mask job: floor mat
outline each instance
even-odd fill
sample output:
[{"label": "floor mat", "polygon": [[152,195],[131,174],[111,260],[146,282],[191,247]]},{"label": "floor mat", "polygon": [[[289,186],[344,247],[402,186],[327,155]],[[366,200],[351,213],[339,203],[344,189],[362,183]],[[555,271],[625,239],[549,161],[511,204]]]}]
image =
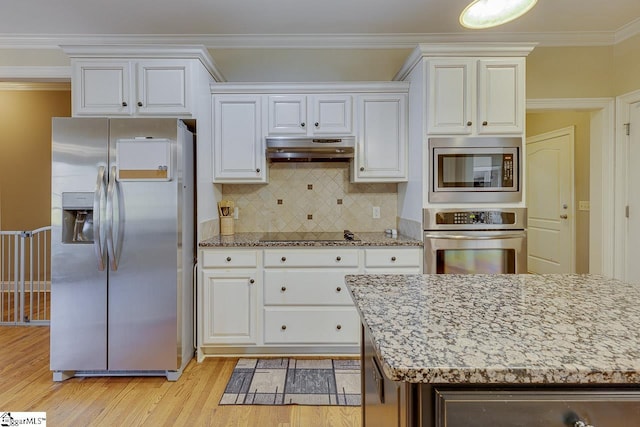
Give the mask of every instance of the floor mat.
[{"label": "floor mat", "polygon": [[220,405],[286,405],[291,404],[329,406],[333,405],[346,406],[359,406],[361,402],[360,377],[360,360],[347,359],[308,359],[280,358],[270,359],[243,358],[238,361],[221,399]]}]

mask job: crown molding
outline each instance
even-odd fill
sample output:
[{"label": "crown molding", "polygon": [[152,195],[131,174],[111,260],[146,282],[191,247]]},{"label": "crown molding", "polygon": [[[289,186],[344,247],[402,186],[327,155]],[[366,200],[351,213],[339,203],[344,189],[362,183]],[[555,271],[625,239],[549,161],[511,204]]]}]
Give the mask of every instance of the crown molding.
[{"label": "crown molding", "polygon": [[619,43],[636,35],[640,34],[640,18],[638,18],[633,21],[627,24],[616,31],[614,44]]},{"label": "crown molding", "polygon": [[256,93],[267,94],[271,93],[278,94],[323,93],[338,93],[342,92],[357,93],[408,93],[409,89],[409,82],[384,82],[333,82],[311,83],[216,83],[209,84],[212,94],[254,94]]},{"label": "crown molding", "polygon": [[250,49],[255,48],[304,49],[412,49],[418,44],[441,43],[526,43],[534,41],[539,46],[595,46],[612,45],[619,41],[640,33],[640,22],[634,21],[618,31],[602,32],[511,33],[466,31],[459,33],[356,34],[268,34],[256,35],[242,34],[158,35],[84,35],[80,34],[62,35],[46,35],[28,34],[22,35],[0,34],[0,48],[45,49],[58,49],[62,45],[146,45],[153,44],[165,46],[180,45],[204,46],[208,49]]},{"label": "crown molding", "polygon": [[198,59],[217,82],[226,80],[222,74],[218,69],[213,59],[204,45],[198,44],[121,44],[106,43],[96,44],[84,44],[64,45],[60,45],[65,54],[73,58],[133,58],[138,59],[145,58]]},{"label": "crown molding", "polygon": [[429,57],[462,57],[466,56],[479,57],[489,56],[490,57],[526,57],[533,50],[536,45],[535,43],[441,43],[437,44],[419,44],[411,53],[392,80],[399,81],[404,80],[411,71],[422,58]]},{"label": "crown molding", "polygon": [[71,89],[70,83],[66,82],[0,82],[0,91],[70,91]]}]

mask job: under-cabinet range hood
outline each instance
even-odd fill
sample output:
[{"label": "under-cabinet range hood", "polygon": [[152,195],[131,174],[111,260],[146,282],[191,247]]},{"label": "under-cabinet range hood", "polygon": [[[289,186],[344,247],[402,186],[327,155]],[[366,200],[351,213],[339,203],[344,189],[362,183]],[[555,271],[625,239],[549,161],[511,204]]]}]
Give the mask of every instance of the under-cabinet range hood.
[{"label": "under-cabinet range hood", "polygon": [[266,138],[266,147],[267,158],[271,161],[349,161],[354,157],[355,137],[351,136],[345,137],[329,137],[325,138],[305,137],[272,137]]}]

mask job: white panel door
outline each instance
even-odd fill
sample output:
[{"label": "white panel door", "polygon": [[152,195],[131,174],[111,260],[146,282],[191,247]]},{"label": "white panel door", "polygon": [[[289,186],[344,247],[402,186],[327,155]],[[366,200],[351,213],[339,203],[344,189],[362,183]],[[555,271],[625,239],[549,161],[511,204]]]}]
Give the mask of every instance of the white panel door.
[{"label": "white panel door", "polygon": [[310,132],[316,135],[324,134],[345,135],[349,135],[353,133],[352,124],[352,117],[353,113],[352,104],[352,97],[349,95],[319,95],[311,97],[310,107],[311,111],[309,122],[312,126]]},{"label": "white panel door", "polygon": [[627,159],[627,169],[628,173],[627,186],[627,204],[629,207],[629,216],[627,220],[625,274],[625,280],[636,283],[640,283],[640,263],[638,257],[638,253],[640,253],[640,191],[638,187],[640,180],[640,102],[629,105],[630,111],[630,126],[629,149]]},{"label": "white panel door", "polygon": [[203,343],[208,344],[255,344],[257,339],[256,333],[257,317],[257,282],[256,271],[241,271],[222,274],[205,270],[203,274]]},{"label": "white panel door", "polygon": [[406,156],[407,150],[407,118],[406,113],[407,97],[403,94],[382,94],[378,95],[364,95],[359,98],[358,107],[358,121],[359,125],[358,138],[358,144],[356,152],[354,181],[398,182],[407,180]]},{"label": "white panel door", "polygon": [[213,101],[214,127],[213,131],[214,139],[214,182],[266,182],[266,159],[262,141],[261,120],[261,97],[252,95],[215,95]]},{"label": "white panel door", "polygon": [[472,130],[473,120],[472,121],[475,81],[476,71],[474,61],[467,59],[451,59],[447,60],[429,60],[428,74],[429,106],[427,114],[430,134],[470,134]]},{"label": "white panel door", "polygon": [[528,242],[528,271],[532,273],[575,273],[575,252],[574,233],[575,221],[573,196],[574,168],[573,161],[574,128],[571,127],[527,138],[527,172]]},{"label": "white panel door", "polygon": [[191,102],[190,98],[191,90],[190,65],[188,61],[147,60],[137,63],[137,92],[135,108],[138,114],[151,115],[183,115],[191,113]]},{"label": "white panel door", "polygon": [[518,58],[481,60],[478,64],[479,88],[478,92],[477,121],[476,129],[479,134],[522,133],[524,128],[523,123],[525,103],[524,82],[524,76],[525,66],[524,59]]},{"label": "white panel door", "polygon": [[274,95],[268,97],[268,131],[269,135],[276,134],[303,135],[307,135],[307,100],[305,95]]},{"label": "white panel door", "polygon": [[115,116],[133,114],[133,100],[130,100],[131,71],[131,64],[127,61],[75,61],[73,65],[72,91],[73,97],[73,116],[93,115],[106,115]]}]

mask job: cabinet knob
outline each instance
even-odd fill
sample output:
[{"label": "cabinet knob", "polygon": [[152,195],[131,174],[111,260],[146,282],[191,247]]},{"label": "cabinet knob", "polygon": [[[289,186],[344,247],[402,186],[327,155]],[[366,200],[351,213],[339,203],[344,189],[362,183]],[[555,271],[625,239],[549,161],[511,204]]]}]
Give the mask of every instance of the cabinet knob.
[{"label": "cabinet knob", "polygon": [[142,107],[143,105],[144,104],[140,101],[137,103],[138,107]]},{"label": "cabinet knob", "polygon": [[366,169],[364,167],[360,167],[360,171],[364,171]]},{"label": "cabinet knob", "polygon": [[302,126],[303,128],[306,126],[305,122],[302,122],[301,124],[301,128]]},{"label": "cabinet knob", "polygon": [[287,329],[287,326],[286,325],[282,325],[281,327],[281,331],[282,329],[283,331]]},{"label": "cabinet knob", "polygon": [[258,173],[260,173],[261,169],[259,168],[257,168],[256,171]]},{"label": "cabinet knob", "polygon": [[341,256],[337,256],[336,259],[336,261],[341,261]]},{"label": "cabinet knob", "polygon": [[396,261],[396,257],[394,256],[392,256],[391,259],[392,262],[395,262]]},{"label": "cabinet knob", "polygon": [[226,260],[228,262],[230,262],[232,258],[231,257],[227,257]]},{"label": "cabinet knob", "polygon": [[339,285],[336,289],[337,292],[341,292],[341,288]]},{"label": "cabinet knob", "polygon": [[282,292],[285,292],[287,288],[285,287],[287,286],[282,286],[281,289]]},{"label": "cabinet knob", "polygon": [[127,107],[128,106],[127,102],[123,101],[122,103],[122,107]]},{"label": "cabinet knob", "polygon": [[560,218],[563,219],[567,219],[568,217],[568,215],[567,214],[564,214],[560,215]]},{"label": "cabinet knob", "polygon": [[488,122],[487,121],[483,121],[482,124],[483,126],[487,126],[488,124]]},{"label": "cabinet knob", "polygon": [[319,122],[315,122],[314,124],[316,128],[319,127]]},{"label": "cabinet knob", "polygon": [[336,327],[337,330],[340,330],[342,327],[339,323]]},{"label": "cabinet knob", "polygon": [[472,121],[468,121],[466,124],[467,126],[471,126],[472,125]]},{"label": "cabinet knob", "polygon": [[249,282],[250,284],[254,284],[255,282],[255,280],[254,279],[250,279]]},{"label": "cabinet knob", "polygon": [[286,257],[284,255],[282,258],[281,256],[281,261],[284,262],[286,261]]}]

